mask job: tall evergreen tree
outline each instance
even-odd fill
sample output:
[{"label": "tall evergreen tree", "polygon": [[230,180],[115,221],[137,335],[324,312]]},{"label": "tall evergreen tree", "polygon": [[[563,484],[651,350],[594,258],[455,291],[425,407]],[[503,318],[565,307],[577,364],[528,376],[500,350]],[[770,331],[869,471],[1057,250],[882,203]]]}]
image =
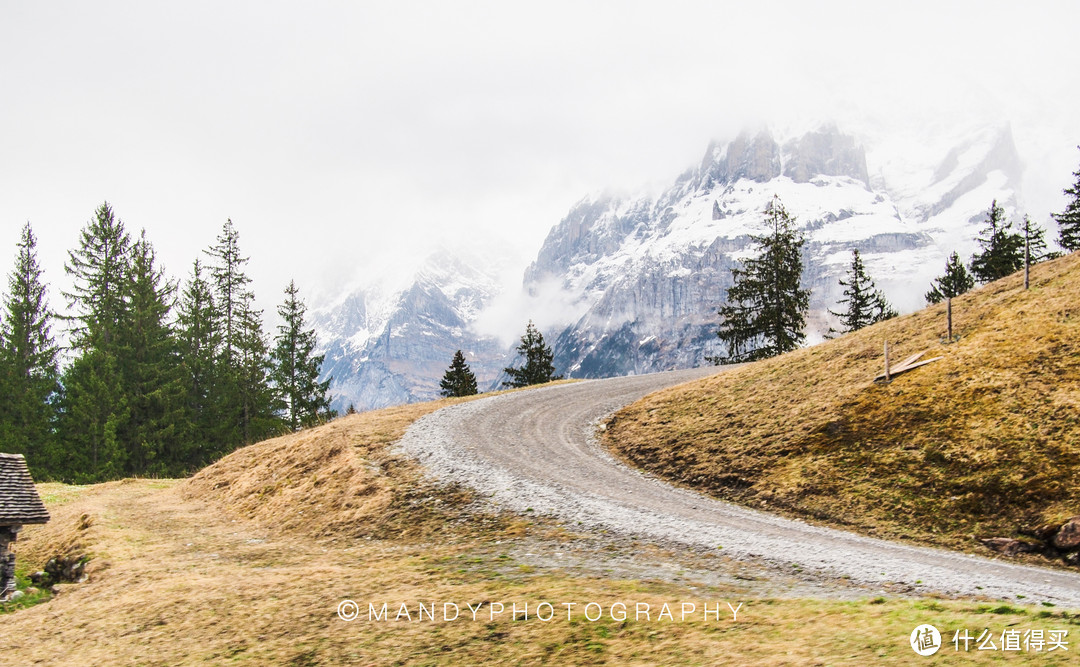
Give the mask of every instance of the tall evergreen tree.
[{"label": "tall evergreen tree", "polygon": [[1064,194],[1068,195],[1070,199],[1061,213],[1051,215],[1059,226],[1059,244],[1065,251],[1070,252],[1080,249],[1080,169],[1072,173],[1076,180],[1072,187],[1064,189]]},{"label": "tall evergreen tree", "polygon": [[205,252],[216,261],[211,266],[211,273],[214,283],[214,295],[221,322],[223,351],[230,366],[237,353],[239,334],[243,328],[242,320],[253,298],[252,292],[248,287],[251,280],[243,270],[250,258],[242,256],[239,247],[239,233],[228,218],[217,240],[217,244]]},{"label": "tall evergreen tree", "polygon": [[844,287],[843,297],[838,303],[843,307],[840,312],[828,311],[834,316],[839,318],[844,328],[840,332],[830,329],[830,333],[848,333],[896,316],[897,313],[885,298],[883,293],[877,289],[873,281],[867,274],[858,249],[852,249],[852,263],[846,280],[840,279],[839,284]]},{"label": "tall evergreen tree", "polygon": [[238,312],[238,327],[236,331],[236,354],[232,371],[235,382],[239,422],[237,422],[241,443],[249,444],[270,436],[280,431],[282,422],[278,416],[282,403],[271,385],[271,373],[273,369],[267,339],[262,327],[262,311],[253,308],[254,295],[249,292]]},{"label": "tall evergreen tree", "polygon": [[127,281],[130,265],[130,238],[121,220],[117,218],[109,204],[106,202],[96,210],[94,218],[81,230],[79,248],[69,252],[69,259],[64,269],[74,284],[71,292],[63,292],[76,314],[68,319],[76,323],[71,331],[71,345],[78,350],[96,349],[115,354],[115,338],[128,316]]},{"label": "tall evergreen tree", "polygon": [[177,322],[180,363],[185,389],[186,437],[190,444],[187,453],[186,465],[190,468],[200,467],[210,462],[222,449],[218,440],[221,420],[219,396],[222,389],[221,370],[218,364],[222,338],[211,286],[204,277],[201,262],[196,259],[189,279],[178,304]]},{"label": "tall evergreen tree", "polygon": [[928,304],[936,304],[946,299],[955,297],[968,291],[974,287],[974,278],[960,260],[958,253],[953,252],[947,260],[944,274],[932,281],[931,290],[926,293],[925,298]]},{"label": "tall evergreen tree", "polygon": [[476,395],[478,391],[476,379],[468,365],[461,350],[457,350],[453,358],[450,366],[445,373],[443,378],[440,382],[440,395],[444,397],[459,397]]},{"label": "tall evergreen tree", "polygon": [[126,449],[119,434],[127,427],[130,413],[116,357],[102,350],[90,349],[79,356],[65,369],[62,378],[61,410],[58,424],[59,438],[64,446],[52,464],[56,477],[72,483],[92,483],[120,477],[126,469]]},{"label": "tall evergreen tree", "polygon": [[797,348],[804,340],[805,317],[808,309],[810,290],[800,288],[803,263],[801,251],[805,241],[778,198],[774,197],[764,210],[768,234],[750,237],[758,245],[759,254],[741,261],[742,266],[732,270],[734,283],[727,291],[728,302],[718,311],[722,321],[717,335],[727,346],[728,356],[712,358],[716,363],[732,363],[769,358]]},{"label": "tall evergreen tree", "polygon": [[221,334],[221,344],[217,364],[219,368],[220,390],[218,395],[220,420],[214,440],[224,453],[243,443],[251,443],[274,432],[281,424],[275,417],[277,406],[274,393],[269,386],[270,362],[266,337],[262,330],[262,312],[254,308],[254,294],[248,286],[251,280],[243,270],[249,259],[241,254],[239,247],[239,235],[230,218],[225,224],[216,244],[206,252],[214,261],[210,267],[213,283],[213,292]]},{"label": "tall evergreen tree", "polygon": [[48,476],[55,421],[55,400],[58,389],[57,347],[51,331],[51,319],[41,270],[37,259],[36,240],[29,222],[23,227],[17,246],[15,265],[8,282],[8,291],[3,300],[4,313],[0,334],[0,389],[4,398],[0,403],[0,440],[7,452],[24,454],[30,467],[38,478]]},{"label": "tall evergreen tree", "polygon": [[973,256],[971,264],[971,271],[980,282],[987,283],[1010,275],[1023,267],[1023,255],[1024,241],[1022,235],[1011,231],[1011,224],[1004,219],[1004,210],[994,200],[985,220],[986,225],[980,234],[978,241],[982,251]]},{"label": "tall evergreen tree", "polygon": [[73,281],[72,292],[64,292],[75,315],[65,318],[74,323],[71,329],[71,345],[76,357],[63,374],[58,428],[63,448],[64,478],[73,481],[95,481],[115,476],[125,471],[127,450],[123,441],[131,413],[128,403],[128,393],[123,386],[122,333],[130,321],[130,296],[129,281],[131,261],[130,237],[108,203],[104,203],[81,232],[79,246],[70,253],[65,269]]},{"label": "tall evergreen tree", "polygon": [[306,328],[305,315],[306,308],[302,300],[298,298],[298,290],[292,280],[285,289],[286,300],[278,307],[278,313],[283,322],[278,328],[278,334],[275,338],[275,347],[272,353],[273,367],[272,379],[284,403],[285,421],[290,431],[296,431],[330,417],[330,398],[327,393],[331,378],[322,382],[318,381],[325,355],[314,355],[317,344],[316,331]]},{"label": "tall evergreen tree", "polygon": [[522,387],[545,383],[563,378],[559,375],[555,375],[555,369],[553,363],[553,353],[550,347],[545,344],[543,336],[530,319],[516,351],[525,358],[521,368],[507,367],[503,371],[511,378],[501,384],[505,387]]},{"label": "tall evergreen tree", "polygon": [[184,390],[176,334],[168,320],[175,292],[175,284],[165,278],[163,270],[156,266],[155,250],[143,231],[139,239],[132,245],[129,284],[129,314],[127,326],[119,333],[121,368],[130,413],[127,427],[120,432],[127,451],[126,459],[129,473],[139,475],[150,473],[169,475],[181,474],[185,467],[185,439]]}]

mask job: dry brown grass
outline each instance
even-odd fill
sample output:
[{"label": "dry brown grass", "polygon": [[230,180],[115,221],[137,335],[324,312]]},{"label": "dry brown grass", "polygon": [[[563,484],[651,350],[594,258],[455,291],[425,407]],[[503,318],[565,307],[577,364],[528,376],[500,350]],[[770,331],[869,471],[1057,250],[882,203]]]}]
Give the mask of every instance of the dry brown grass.
[{"label": "dry brown grass", "polygon": [[[236,452],[188,481],[130,480],[85,487],[39,486],[54,519],[46,526],[29,528],[19,542],[22,568],[36,568],[56,552],[73,551],[90,555],[89,582],[65,586],[52,601],[0,616],[6,645],[0,660],[22,665],[182,665],[205,664],[314,665],[627,664],[743,665],[864,664],[869,657],[887,664],[909,663],[908,634],[917,623],[930,622],[943,628],[1071,629],[1078,621],[1069,613],[1025,607],[992,607],[976,603],[890,600],[852,602],[757,599],[741,588],[627,580],[615,572],[609,577],[587,576],[552,567],[518,566],[504,553],[521,532],[542,533],[548,529],[527,519],[494,519],[471,511],[461,490],[436,490],[420,480],[415,465],[390,456],[387,449],[413,419],[442,405],[430,403],[348,417],[311,431],[267,441]],[[745,602],[738,622],[598,621],[513,621],[505,614],[492,622],[342,622],[334,613],[343,598],[392,605],[428,601],[532,603],[540,601],[613,602]],[[978,663],[995,661],[1001,654],[969,653],[958,657]]]},{"label": "dry brown grass", "polygon": [[[745,665],[865,664],[869,658],[884,664],[910,664],[909,632],[919,623],[931,622],[946,633],[965,628],[1069,630],[1073,636],[1080,622],[1075,615],[1055,610],[944,601],[870,600],[854,601],[751,599],[743,591],[721,587],[690,589],[688,585],[576,576],[552,568],[534,572],[512,566],[494,545],[508,537],[496,531],[472,544],[448,544],[442,541],[308,539],[302,532],[273,531],[221,511],[221,506],[184,497],[179,484],[144,479],[87,487],[62,505],[49,505],[55,519],[48,527],[28,530],[21,554],[24,559],[45,558],[52,543],[75,531],[93,557],[90,582],[64,586],[61,594],[49,602],[0,617],[6,643],[0,664],[39,665],[183,665],[206,664],[297,665],[472,665],[476,664]],[[683,601],[745,603],[735,624],[728,615],[718,621],[587,621],[577,610],[573,621],[512,621],[507,613],[491,621],[428,622],[341,622],[334,613],[343,598],[415,606],[418,601],[531,603],[542,601],[646,602],[654,606]],[[1001,660],[1067,665],[1072,654],[1041,656],[970,651],[955,657],[977,665]],[[92,517],[92,527],[79,529],[84,516]]]},{"label": "dry brown grass", "polygon": [[[653,395],[618,413],[605,433],[609,446],[637,465],[722,498],[786,512],[877,535],[974,550],[983,548],[972,537],[1005,535],[1080,513],[1080,343],[1080,253],[1033,267],[1031,289],[1025,293],[1019,273],[953,300],[955,343],[946,345],[944,303],[825,343]],[[870,382],[881,370],[883,341],[889,340],[894,362],[922,350],[943,359],[895,378],[889,385]]]},{"label": "dry brown grass", "polygon": [[423,481],[418,466],[410,460],[390,454],[390,445],[401,437],[414,420],[437,409],[469,399],[452,399],[408,405],[343,417],[320,427],[269,440],[237,451],[198,473],[181,487],[184,496],[214,500],[238,514],[272,528],[314,536],[420,538],[443,529],[449,518],[472,500],[471,492],[455,487],[439,487]]}]

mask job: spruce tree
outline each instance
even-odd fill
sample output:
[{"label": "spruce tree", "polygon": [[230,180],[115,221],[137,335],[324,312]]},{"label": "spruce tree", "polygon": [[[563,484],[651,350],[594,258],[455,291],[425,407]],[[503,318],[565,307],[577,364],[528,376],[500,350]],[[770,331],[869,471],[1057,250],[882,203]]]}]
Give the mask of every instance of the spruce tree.
[{"label": "spruce tree", "polygon": [[62,389],[58,427],[60,446],[52,464],[55,477],[70,483],[91,483],[114,479],[122,475],[126,468],[126,449],[121,439],[121,433],[127,426],[130,414],[116,357],[99,349],[89,349],[79,356],[64,371],[61,382]]},{"label": "spruce tree", "polygon": [[711,358],[715,363],[733,363],[768,358],[796,349],[804,340],[805,317],[808,310],[810,290],[800,288],[803,263],[801,251],[805,241],[794,225],[794,219],[789,216],[777,196],[765,208],[766,235],[750,237],[759,248],[756,256],[742,260],[741,267],[732,270],[734,283],[727,291],[727,303],[718,311],[722,321],[717,334],[727,347],[727,356]]},{"label": "spruce tree", "polygon": [[440,383],[440,395],[444,397],[459,397],[476,395],[478,391],[476,379],[468,365],[461,350],[457,350],[448,369]]},{"label": "spruce tree", "polygon": [[75,358],[63,374],[58,429],[60,434],[58,456],[63,462],[64,478],[70,481],[98,481],[122,474],[126,469],[127,448],[123,441],[131,414],[128,404],[129,393],[123,387],[122,333],[130,322],[130,288],[131,245],[128,233],[109,205],[105,203],[95,211],[95,217],[82,229],[78,248],[70,252],[65,268],[73,282],[72,292],[64,292],[75,315],[65,318],[74,323],[71,329],[71,343]]},{"label": "spruce tree", "polygon": [[130,414],[128,423],[122,431],[122,439],[127,449],[127,472],[134,475],[157,474],[174,476],[184,472],[186,455],[184,400],[184,388],[176,335],[170,322],[170,313],[176,285],[165,278],[163,270],[157,266],[154,249],[143,231],[139,239],[132,245],[129,284],[129,306],[128,325],[119,333],[121,369]]},{"label": "spruce tree", "polygon": [[985,220],[986,225],[980,234],[978,241],[982,251],[973,256],[971,264],[971,271],[980,282],[987,283],[1010,275],[1023,267],[1023,257],[1024,239],[1021,235],[1011,231],[1011,224],[1004,219],[1004,210],[994,200]]},{"label": "spruce tree", "polygon": [[936,304],[948,298],[953,298],[968,291],[974,287],[975,280],[960,260],[958,253],[953,252],[947,260],[944,274],[932,281],[931,290],[926,293],[925,298],[928,304]]},{"label": "spruce tree", "polygon": [[284,402],[284,420],[289,430],[294,431],[313,425],[332,416],[329,406],[330,398],[327,393],[332,378],[319,382],[324,355],[314,355],[317,344],[316,331],[306,328],[305,317],[306,308],[302,300],[298,298],[298,291],[293,280],[285,289],[286,300],[278,307],[278,313],[282,320],[271,356],[273,361],[272,379],[281,398]]},{"label": "spruce tree", "polygon": [[47,477],[54,439],[55,401],[59,387],[57,362],[58,350],[51,331],[51,319],[41,269],[37,259],[36,238],[28,222],[23,228],[17,246],[15,265],[8,282],[8,291],[3,300],[3,320],[0,329],[0,386],[4,399],[0,403],[0,435],[6,452],[24,454],[36,478]]},{"label": "spruce tree", "polygon": [[69,259],[64,268],[74,284],[71,292],[63,292],[76,314],[68,319],[75,323],[71,331],[71,345],[76,350],[98,349],[108,353],[114,353],[116,336],[126,321],[128,308],[127,285],[130,263],[130,238],[121,220],[117,218],[109,204],[106,202],[96,210],[94,218],[81,231],[78,249],[69,252]]},{"label": "spruce tree", "polygon": [[211,273],[214,283],[214,294],[222,328],[222,339],[223,351],[230,365],[237,352],[240,333],[243,326],[241,321],[244,311],[253,297],[248,285],[252,281],[243,270],[249,259],[242,256],[239,247],[239,233],[228,218],[217,240],[217,244],[205,252],[216,261],[211,266]]},{"label": "spruce tree", "polygon": [[213,293],[221,335],[221,343],[217,363],[221,385],[217,396],[220,419],[214,438],[219,453],[225,453],[244,443],[250,443],[276,432],[281,422],[274,417],[279,406],[269,385],[270,362],[266,337],[262,330],[262,312],[254,308],[254,294],[248,287],[251,281],[244,271],[244,266],[250,259],[240,254],[239,235],[230,218],[225,224],[215,246],[205,252],[215,260],[210,267],[213,283]]},{"label": "spruce tree", "polygon": [[215,309],[211,285],[204,279],[201,262],[196,259],[189,279],[179,301],[177,319],[180,366],[184,384],[186,437],[191,445],[187,448],[186,465],[189,469],[200,467],[210,462],[215,454],[223,449],[218,441],[221,420],[219,394],[223,388],[218,361],[222,340],[218,315]]},{"label": "spruce tree", "polygon": [[524,362],[520,368],[506,367],[503,371],[511,378],[501,384],[505,387],[522,387],[545,383],[563,378],[555,374],[555,369],[553,363],[553,353],[550,347],[545,344],[543,336],[529,319],[525,333],[515,351],[524,357]]},{"label": "spruce tree", "polygon": [[858,249],[852,249],[852,263],[846,280],[840,279],[839,284],[845,288],[843,292],[844,297],[838,303],[843,307],[840,312],[828,311],[834,316],[839,318],[844,328],[840,332],[830,328],[830,333],[848,333],[896,316],[896,312],[885,298],[883,293],[877,289],[873,281],[867,274]]},{"label": "spruce tree", "polygon": [[1059,232],[1058,244],[1066,251],[1071,252],[1080,249],[1080,168],[1072,174],[1076,179],[1073,186],[1064,190],[1064,194],[1069,195],[1070,199],[1061,213],[1051,215],[1058,224]]}]

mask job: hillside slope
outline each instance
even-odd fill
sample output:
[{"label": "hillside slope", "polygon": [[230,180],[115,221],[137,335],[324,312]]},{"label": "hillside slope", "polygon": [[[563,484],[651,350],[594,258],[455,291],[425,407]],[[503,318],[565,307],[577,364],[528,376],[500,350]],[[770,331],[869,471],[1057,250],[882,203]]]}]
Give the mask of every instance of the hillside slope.
[{"label": "hillside slope", "polygon": [[[725,499],[809,518],[875,535],[974,550],[984,549],[975,538],[1018,535],[1080,513],[1080,428],[1080,254],[1075,254],[1033,267],[1030,292],[1022,290],[1022,275],[1013,275],[953,300],[955,343],[945,344],[945,304],[934,306],[825,343],[653,395],[619,412],[609,421],[604,440],[614,451],[642,468]],[[894,362],[921,351],[944,358],[879,385],[871,381],[883,367],[883,342],[889,340]]]}]

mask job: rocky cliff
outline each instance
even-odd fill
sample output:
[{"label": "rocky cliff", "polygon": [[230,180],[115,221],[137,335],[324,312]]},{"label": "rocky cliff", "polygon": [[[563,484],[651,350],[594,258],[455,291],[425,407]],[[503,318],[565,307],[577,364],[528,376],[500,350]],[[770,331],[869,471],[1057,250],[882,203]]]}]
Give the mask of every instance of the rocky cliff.
[{"label": "rocky cliff", "polygon": [[705,356],[718,353],[716,312],[731,284],[731,270],[751,248],[750,234],[759,233],[764,206],[777,195],[806,235],[804,284],[812,289],[810,339],[817,339],[831,325],[826,311],[841,297],[838,280],[847,269],[851,249],[858,248],[877,283],[903,309],[916,308],[931,276],[938,274],[948,252],[971,253],[984,209],[995,199],[1014,209],[1019,183],[1019,164],[1008,128],[997,128],[968,138],[946,152],[926,182],[902,192],[886,182],[871,184],[867,150],[833,125],[800,135],[779,140],[768,131],[742,135],[730,142],[710,144],[700,164],[682,174],[669,189],[655,197],[592,197],[581,200],[551,232],[524,277],[527,291],[556,280],[587,312],[560,331],[554,338],[557,370],[575,377],[600,377],[688,367],[705,363]]}]

